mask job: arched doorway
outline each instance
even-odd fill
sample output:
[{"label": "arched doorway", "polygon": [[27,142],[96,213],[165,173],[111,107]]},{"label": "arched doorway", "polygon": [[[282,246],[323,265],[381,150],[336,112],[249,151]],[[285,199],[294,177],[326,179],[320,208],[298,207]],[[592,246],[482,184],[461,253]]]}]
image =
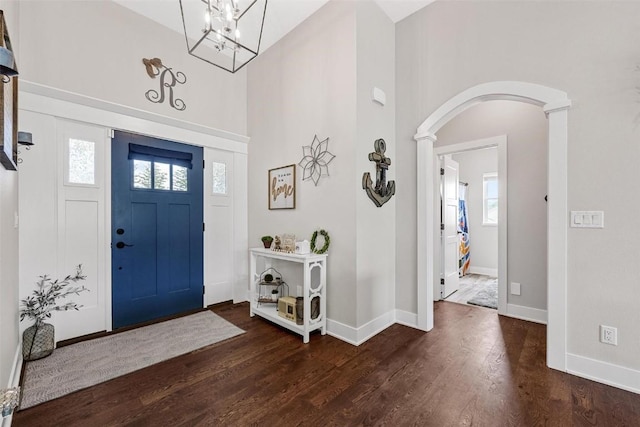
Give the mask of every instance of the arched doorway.
[{"label": "arched doorway", "polygon": [[567,228],[567,165],[568,113],[571,103],[565,92],[535,84],[520,82],[500,81],[481,84],[468,89],[450,99],[433,112],[419,127],[414,138],[417,142],[417,299],[418,328],[428,331],[434,327],[433,312],[433,286],[437,273],[433,267],[434,252],[438,250],[437,228],[435,210],[437,196],[434,189],[436,165],[434,151],[435,133],[448,121],[465,110],[479,103],[492,100],[510,100],[530,103],[542,107],[548,118],[548,164],[548,215],[547,238],[548,243],[547,262],[548,291],[547,310],[547,366],[566,372]]}]

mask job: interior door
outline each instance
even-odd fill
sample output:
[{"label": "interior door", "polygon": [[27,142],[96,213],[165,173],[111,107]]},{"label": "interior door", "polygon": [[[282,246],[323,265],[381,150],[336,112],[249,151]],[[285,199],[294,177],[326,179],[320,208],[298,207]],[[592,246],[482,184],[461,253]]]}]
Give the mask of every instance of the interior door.
[{"label": "interior door", "polygon": [[196,309],[203,306],[203,148],[116,131],[112,143],[112,309],[114,329]]},{"label": "interior door", "polygon": [[443,299],[459,289],[459,240],[457,231],[458,227],[458,218],[459,200],[458,193],[459,189],[458,176],[458,163],[449,156],[444,156],[442,160],[442,191],[443,211],[442,216],[444,226],[442,232],[443,255],[442,278],[444,282],[441,287],[441,298]]}]

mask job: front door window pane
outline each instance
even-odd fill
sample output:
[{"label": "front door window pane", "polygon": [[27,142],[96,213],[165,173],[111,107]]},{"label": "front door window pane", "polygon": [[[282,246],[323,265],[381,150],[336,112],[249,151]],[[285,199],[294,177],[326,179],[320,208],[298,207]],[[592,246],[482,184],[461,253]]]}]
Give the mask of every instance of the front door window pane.
[{"label": "front door window pane", "polygon": [[173,191],[188,191],[188,176],[186,167],[176,165],[172,165],[173,173],[173,182],[172,187]]},{"label": "front door window pane", "polygon": [[170,190],[170,164],[164,163],[154,162],[154,189],[165,190]]},{"label": "front door window pane", "polygon": [[134,188],[151,189],[151,161],[133,160],[134,174]]}]

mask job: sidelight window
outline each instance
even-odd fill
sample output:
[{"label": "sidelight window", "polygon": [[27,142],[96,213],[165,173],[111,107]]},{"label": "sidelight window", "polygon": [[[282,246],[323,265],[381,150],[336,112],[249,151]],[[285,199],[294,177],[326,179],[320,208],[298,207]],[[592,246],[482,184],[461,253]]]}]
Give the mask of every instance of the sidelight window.
[{"label": "sidelight window", "polygon": [[95,143],[91,141],[87,141],[70,138],[68,141],[68,184],[95,185]]},{"label": "sidelight window", "polygon": [[214,162],[212,163],[213,177],[213,195],[227,195],[226,163]]}]

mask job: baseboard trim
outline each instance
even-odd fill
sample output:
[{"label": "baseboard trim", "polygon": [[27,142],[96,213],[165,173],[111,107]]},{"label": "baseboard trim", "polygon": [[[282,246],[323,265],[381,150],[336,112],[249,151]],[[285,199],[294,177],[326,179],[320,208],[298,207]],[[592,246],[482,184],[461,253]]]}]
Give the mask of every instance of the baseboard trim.
[{"label": "baseboard trim", "polygon": [[213,283],[205,284],[205,307],[214,304],[226,301],[233,300],[233,282],[220,282],[218,283]]},{"label": "baseboard trim", "polygon": [[567,362],[567,372],[574,375],[618,388],[635,393],[640,394],[640,371],[601,361],[569,353],[566,358]]},{"label": "baseboard trim", "polygon": [[539,309],[511,304],[507,304],[507,312],[502,314],[510,317],[542,324],[547,324],[547,311]]},{"label": "baseboard trim", "polygon": [[327,334],[356,346],[360,345],[383,330],[387,328],[395,323],[395,311],[389,311],[358,328],[353,327],[336,321],[331,319],[327,319]]},{"label": "baseboard trim", "polygon": [[327,334],[341,340],[353,345],[356,346],[358,345],[357,340],[357,329],[353,327],[331,319],[327,319]]},{"label": "baseboard trim", "polygon": [[417,314],[408,312],[402,310],[396,309],[395,314],[396,323],[406,326],[418,329]]},{"label": "baseboard trim", "polygon": [[489,276],[496,277],[498,276],[498,272],[497,268],[496,268],[477,267],[473,265],[469,267],[469,272],[472,274],[476,274],[485,275]]},{"label": "baseboard trim", "polygon": [[[11,388],[15,387],[19,385],[23,361],[21,348],[22,346],[21,340],[19,340],[14,357],[14,358],[7,388]],[[0,419],[0,427],[10,427],[12,422],[13,413],[8,416]]]}]

